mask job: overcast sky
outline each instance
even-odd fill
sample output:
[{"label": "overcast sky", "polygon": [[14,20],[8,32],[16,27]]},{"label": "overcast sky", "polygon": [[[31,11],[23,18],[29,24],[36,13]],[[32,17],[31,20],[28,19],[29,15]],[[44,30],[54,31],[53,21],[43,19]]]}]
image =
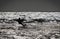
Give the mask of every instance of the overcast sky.
[{"label": "overcast sky", "polygon": [[21,12],[26,11],[30,12],[29,11],[31,12],[32,10],[34,12],[35,11],[39,12],[37,11],[60,11],[60,0],[0,0],[0,11],[9,11],[7,12],[12,11],[23,11]]}]

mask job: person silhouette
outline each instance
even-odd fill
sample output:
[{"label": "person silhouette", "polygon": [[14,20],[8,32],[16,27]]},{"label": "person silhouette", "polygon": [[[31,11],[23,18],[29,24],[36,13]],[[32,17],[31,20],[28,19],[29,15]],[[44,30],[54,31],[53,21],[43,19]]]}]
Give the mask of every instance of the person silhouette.
[{"label": "person silhouette", "polygon": [[17,18],[19,19],[14,19],[12,20],[16,21],[23,26],[24,29],[26,26],[26,24],[24,24],[25,19]]}]

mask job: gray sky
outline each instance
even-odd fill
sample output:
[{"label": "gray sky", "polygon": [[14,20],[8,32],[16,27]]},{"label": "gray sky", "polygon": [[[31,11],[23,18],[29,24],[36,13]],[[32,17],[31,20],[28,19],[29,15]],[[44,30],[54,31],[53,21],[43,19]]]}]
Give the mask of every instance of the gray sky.
[{"label": "gray sky", "polygon": [[21,12],[25,11],[27,12],[28,11],[29,12],[34,11],[32,12],[37,11],[37,12],[40,11],[60,11],[60,0],[0,0],[0,11],[6,11],[10,12],[11,11],[12,12],[13,11],[17,12],[15,11],[19,12],[17,11],[23,11]]}]

